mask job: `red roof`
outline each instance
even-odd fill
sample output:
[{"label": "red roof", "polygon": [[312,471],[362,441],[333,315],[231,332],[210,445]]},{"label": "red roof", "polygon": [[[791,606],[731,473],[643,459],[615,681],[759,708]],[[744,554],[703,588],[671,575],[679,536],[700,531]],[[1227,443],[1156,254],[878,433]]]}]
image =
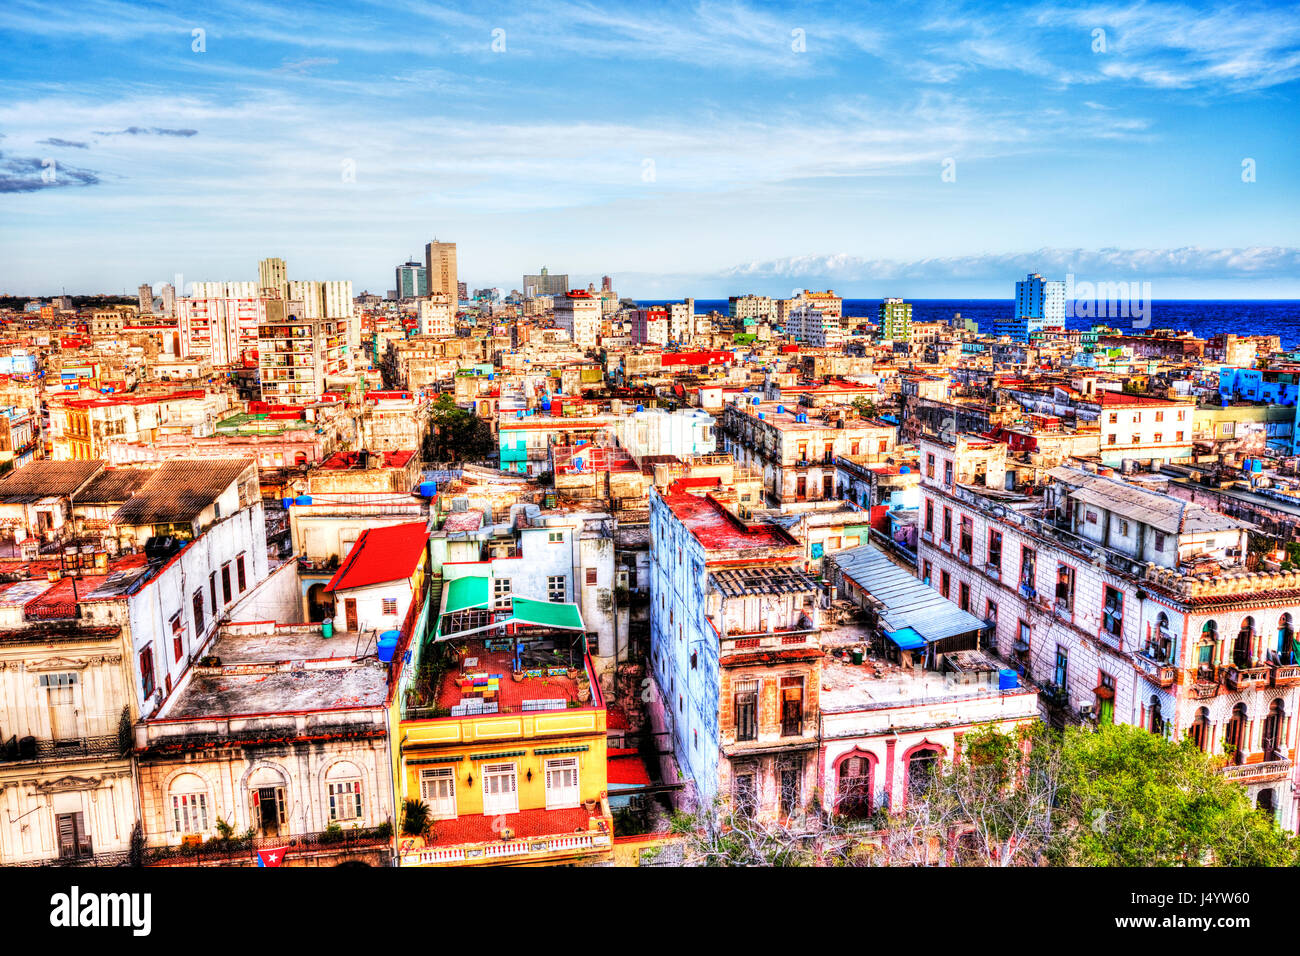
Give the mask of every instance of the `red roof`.
[{"label": "red roof", "polygon": [[424,521],[384,527],[366,529],[349,552],[343,563],[326,587],[327,592],[368,586],[396,580],[405,580],[411,576],[427,544],[428,536]]},{"label": "red roof", "polygon": [[652,782],[639,754],[634,750],[629,753],[618,752],[616,756],[613,750],[607,760],[607,782],[611,785],[636,786],[649,786]]}]

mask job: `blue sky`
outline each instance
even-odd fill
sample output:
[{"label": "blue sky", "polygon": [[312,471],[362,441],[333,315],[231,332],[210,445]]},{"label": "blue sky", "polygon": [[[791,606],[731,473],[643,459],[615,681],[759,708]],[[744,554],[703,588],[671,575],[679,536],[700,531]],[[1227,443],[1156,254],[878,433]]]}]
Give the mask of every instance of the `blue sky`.
[{"label": "blue sky", "polygon": [[458,242],[462,280],[510,289],[543,264],[584,283],[610,273],[621,293],[644,297],[782,294],[804,284],[858,296],[1011,296],[1014,280],[1031,269],[1093,281],[1150,280],[1154,297],[1300,297],[1300,10],[1293,4],[972,4],[558,3],[441,5],[411,1],[277,4],[228,0],[193,4],[4,0],[0,23],[0,293],[117,291],[147,281],[255,278],[257,258],[283,256],[293,278],[342,278],[381,294],[393,285],[393,268],[434,237]]}]

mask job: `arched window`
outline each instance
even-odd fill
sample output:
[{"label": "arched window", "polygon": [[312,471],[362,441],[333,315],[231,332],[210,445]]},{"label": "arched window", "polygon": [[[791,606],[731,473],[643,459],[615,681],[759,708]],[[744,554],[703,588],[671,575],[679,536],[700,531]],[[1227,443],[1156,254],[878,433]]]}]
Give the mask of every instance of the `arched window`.
[{"label": "arched window", "polygon": [[1155,629],[1148,642],[1147,657],[1159,663],[1165,663],[1169,662],[1171,655],[1172,636],[1170,632],[1168,615],[1162,611],[1157,618]]},{"label": "arched window", "polygon": [[362,775],[359,769],[351,762],[341,761],[331,766],[326,774],[326,794],[328,799],[329,821],[341,823],[359,821],[363,816]]},{"label": "arched window", "polygon": [[1265,788],[1260,791],[1257,797],[1257,809],[1271,815],[1275,814],[1275,793],[1273,788]]},{"label": "arched window", "polygon": [[1209,752],[1210,736],[1210,725],[1208,708],[1202,706],[1197,712],[1196,716],[1191,725],[1190,733],[1196,746],[1203,752]]},{"label": "arched window", "polygon": [[1225,730],[1225,747],[1233,752],[1235,762],[1240,763],[1244,760],[1244,752],[1246,744],[1246,737],[1247,717],[1245,703],[1238,703],[1233,709]]},{"label": "arched window", "polygon": [[1150,729],[1152,733],[1158,736],[1163,736],[1165,731],[1165,721],[1161,709],[1159,695],[1153,694],[1150,700],[1149,710],[1150,716]]},{"label": "arched window", "polygon": [[1219,641],[1217,623],[1210,619],[1203,626],[1197,652],[1198,678],[1204,680],[1213,680],[1213,670],[1218,661],[1218,645]]},{"label": "arched window", "polygon": [[1255,629],[1255,622],[1252,616],[1248,616],[1243,620],[1233,648],[1233,663],[1239,667],[1248,667],[1253,664]]},{"label": "arched window", "polygon": [[288,823],[288,810],[287,789],[283,775],[272,767],[263,766],[255,770],[250,776],[247,783],[250,815],[254,828],[266,836],[279,836]]},{"label": "arched window", "polygon": [[933,747],[923,747],[912,752],[908,758],[907,771],[907,788],[909,796],[921,796],[928,790],[938,773],[941,749]]},{"label": "arched window", "polygon": [[1294,630],[1291,613],[1283,613],[1279,619],[1277,633],[1277,650],[1280,664],[1292,664],[1297,663],[1294,642]]},{"label": "arched window", "polygon": [[1282,749],[1282,736],[1285,714],[1283,701],[1280,697],[1272,701],[1269,707],[1268,714],[1263,723],[1261,737],[1261,745],[1265,755],[1265,760],[1276,759],[1275,754]]},{"label": "arched window", "polygon": [[872,811],[872,762],[868,757],[856,754],[841,759],[837,765],[836,808],[840,814],[853,817],[867,817]]},{"label": "arched window", "polygon": [[173,832],[179,834],[199,834],[207,831],[209,826],[208,811],[207,786],[201,777],[193,773],[184,773],[177,776],[172,782],[169,793],[172,817],[171,824]]}]

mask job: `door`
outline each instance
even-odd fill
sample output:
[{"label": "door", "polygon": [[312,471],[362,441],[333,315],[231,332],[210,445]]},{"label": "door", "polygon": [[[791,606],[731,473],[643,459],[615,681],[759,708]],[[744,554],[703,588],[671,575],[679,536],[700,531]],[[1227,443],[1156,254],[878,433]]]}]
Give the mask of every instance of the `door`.
[{"label": "door", "polygon": [[453,818],[457,815],[455,793],[455,771],[451,768],[432,768],[422,772],[422,797],[429,806],[432,816],[436,819],[444,819]]},{"label": "door", "polygon": [[518,813],[517,782],[516,765],[512,763],[485,765],[483,769],[483,795],[484,816]]},{"label": "door", "polygon": [[90,856],[92,852],[90,839],[85,829],[84,816],[82,812],[57,815],[56,820],[59,843],[59,859],[77,859]]},{"label": "door", "polygon": [[56,743],[73,741],[79,739],[73,685],[49,687],[49,699],[52,737]]},{"label": "door", "polygon": [[254,792],[254,796],[257,812],[256,817],[260,828],[265,836],[279,836],[281,825],[285,819],[286,809],[284,805],[284,797],[283,788],[277,787],[260,787]]},{"label": "door", "polygon": [[357,603],[355,598],[345,598],[345,605],[346,630],[356,632],[358,628]]},{"label": "door", "polygon": [[579,774],[578,761],[576,757],[546,760],[546,809],[577,807],[580,801],[579,790]]}]

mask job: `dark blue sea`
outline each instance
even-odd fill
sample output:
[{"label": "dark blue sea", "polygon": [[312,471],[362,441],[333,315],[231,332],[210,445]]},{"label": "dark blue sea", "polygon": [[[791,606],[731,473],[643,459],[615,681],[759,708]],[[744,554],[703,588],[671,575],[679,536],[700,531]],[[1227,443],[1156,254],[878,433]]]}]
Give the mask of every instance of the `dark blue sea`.
[{"label": "dark blue sea", "polygon": [[[1156,300],[1150,303],[1150,329],[1186,330],[1201,338],[1207,338],[1217,333],[1280,335],[1284,349],[1300,348],[1300,300]],[[951,319],[955,313],[976,320],[981,331],[991,332],[995,318],[1013,316],[1013,301],[992,299],[932,300],[911,299],[914,321],[938,321]],[[1104,324],[1131,334],[1133,330],[1131,318],[1067,318],[1067,327],[1087,329],[1094,324]],[[879,299],[844,299],[843,309],[845,316],[875,318],[880,303]],[[726,299],[696,299],[696,312],[702,314],[714,310],[726,314],[728,305]],[[657,301],[642,304],[663,304]]]}]

